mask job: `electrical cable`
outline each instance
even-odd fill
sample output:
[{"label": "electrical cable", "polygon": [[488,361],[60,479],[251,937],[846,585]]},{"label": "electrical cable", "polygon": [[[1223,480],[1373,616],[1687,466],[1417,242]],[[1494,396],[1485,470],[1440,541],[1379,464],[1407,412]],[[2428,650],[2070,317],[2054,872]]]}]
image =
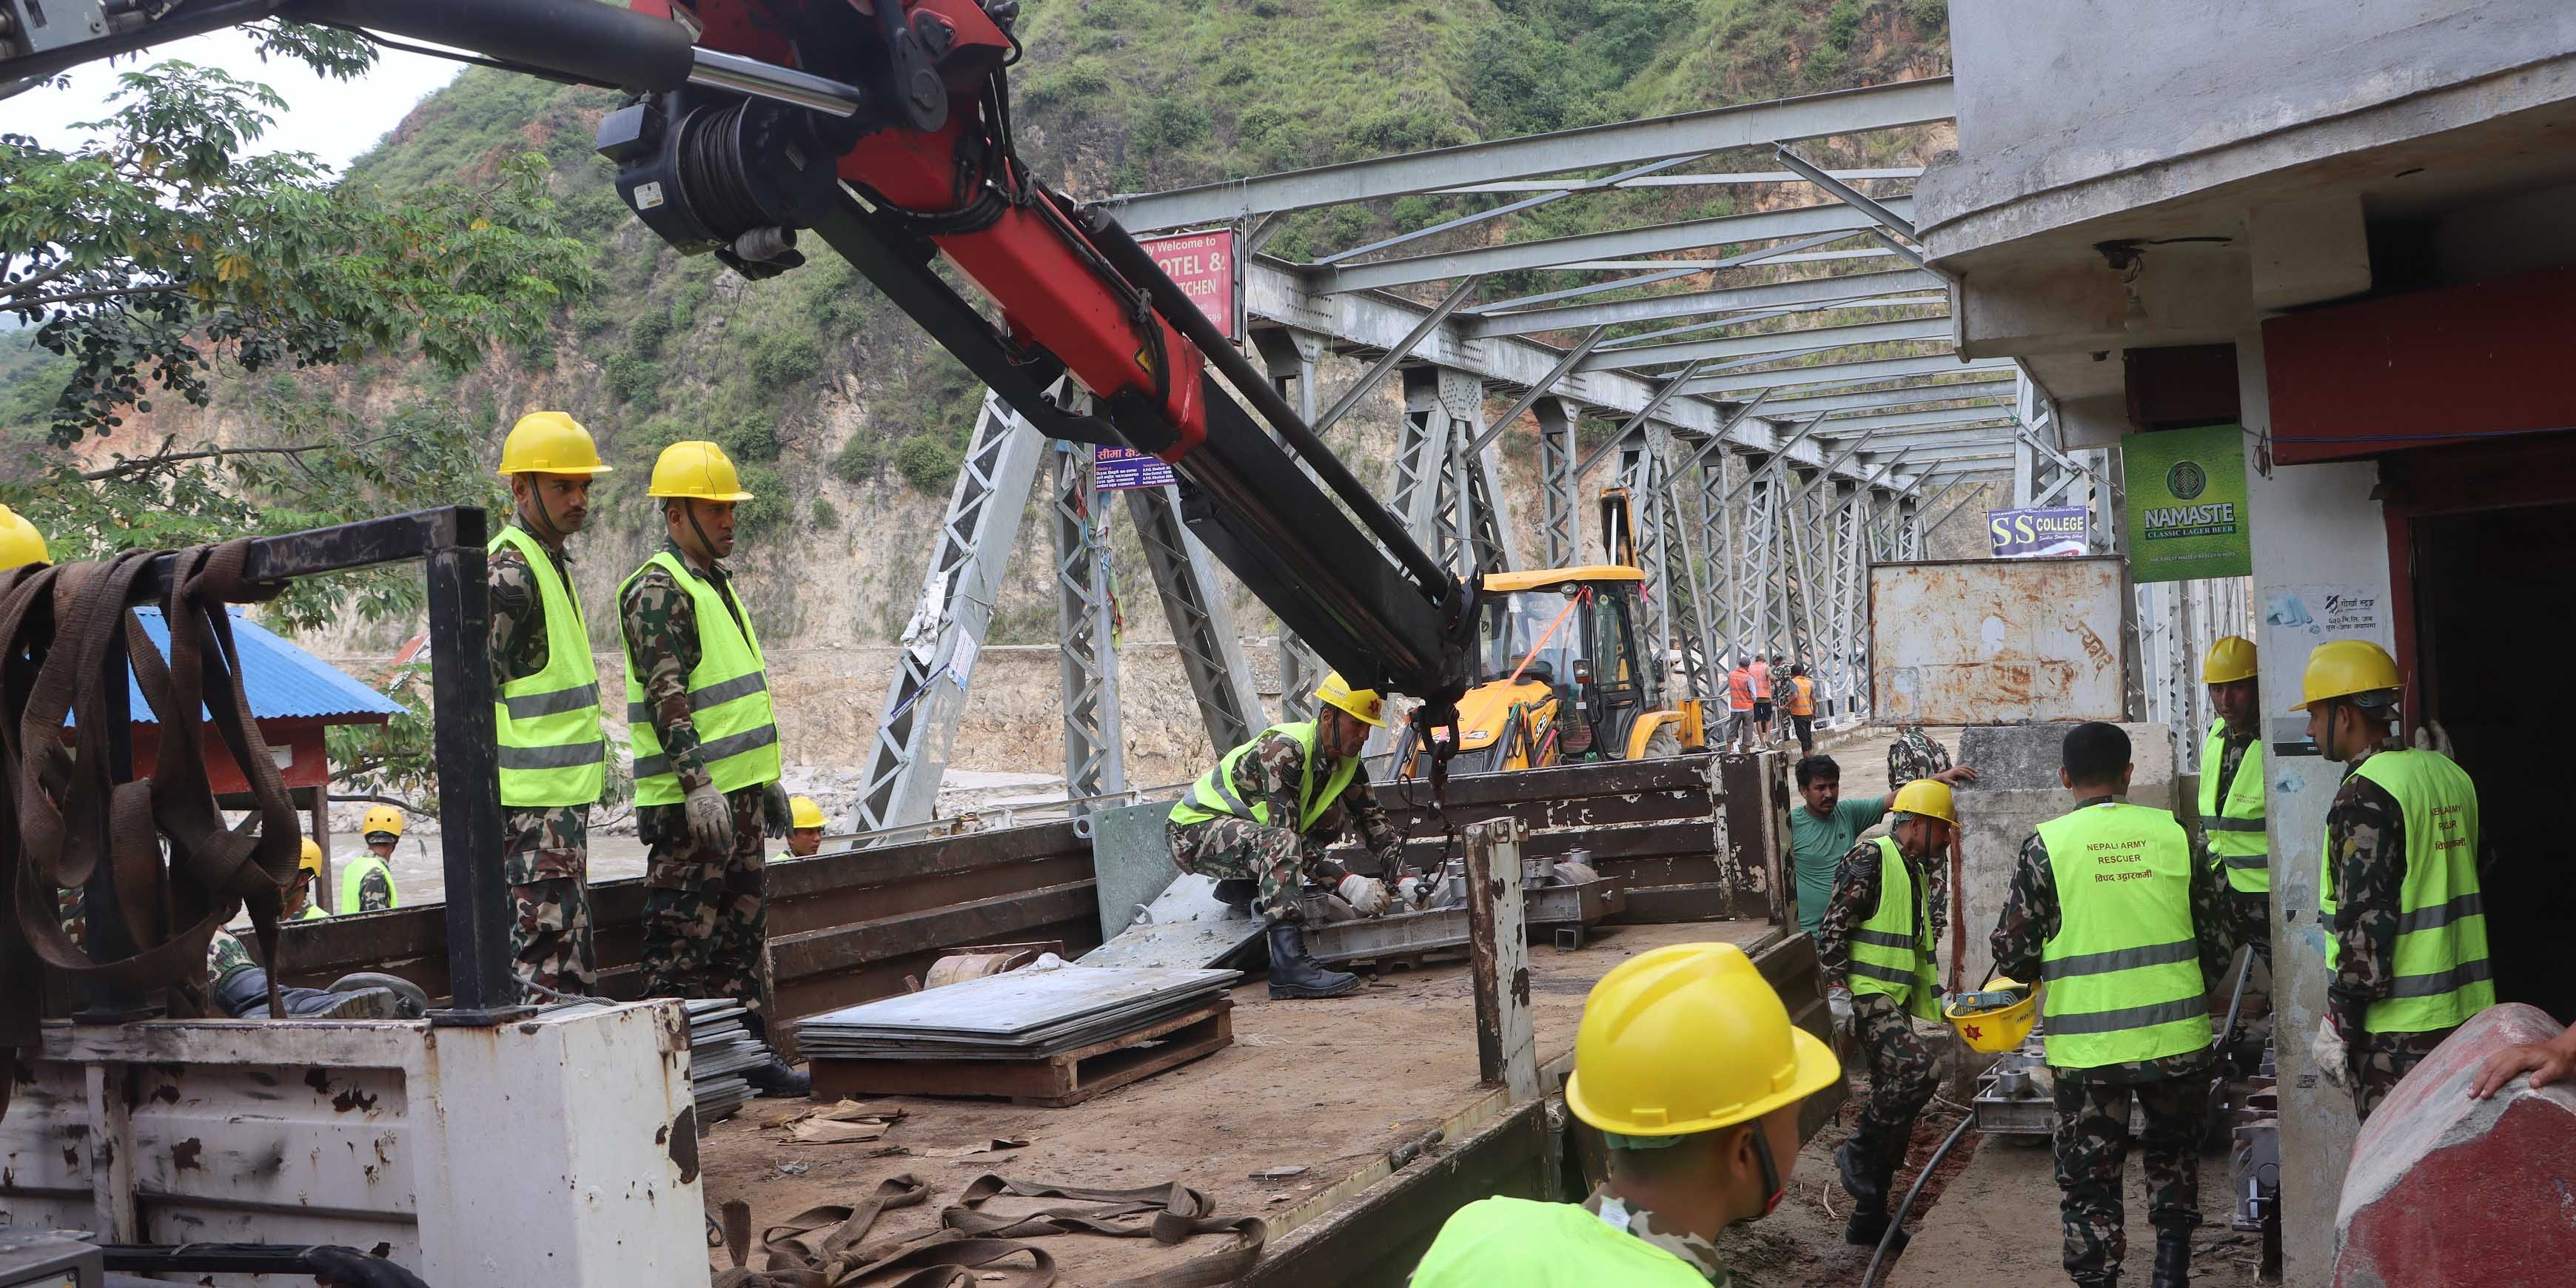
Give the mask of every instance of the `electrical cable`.
[{"label": "electrical cable", "polygon": [[1953,1147],[1964,1137],[1977,1120],[1971,1115],[1960,1122],[1929,1157],[1891,1219],[1886,1232],[1882,1237],[1861,1282],[1861,1288],[1872,1288],[1883,1263],[1902,1228],[1905,1218],[1927,1181]]}]

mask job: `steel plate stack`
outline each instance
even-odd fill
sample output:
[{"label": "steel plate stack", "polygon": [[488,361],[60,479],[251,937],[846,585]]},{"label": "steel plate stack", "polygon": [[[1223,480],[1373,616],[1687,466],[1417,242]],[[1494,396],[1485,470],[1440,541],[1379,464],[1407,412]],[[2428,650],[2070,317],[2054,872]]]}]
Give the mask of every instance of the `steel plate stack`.
[{"label": "steel plate stack", "polygon": [[733,999],[696,999],[683,1002],[689,1020],[692,1057],[692,1089],[701,1126],[730,1116],[756,1095],[739,1073],[765,1062],[771,1054],[765,1044],[753,1038],[743,1021],[747,1009]]},{"label": "steel plate stack", "polygon": [[1240,977],[1240,972],[1220,969],[1103,968],[1063,965],[1015,971],[846,1008],[798,1021],[797,1036],[801,1053],[814,1060],[1040,1060],[1112,1040],[1208,1005]]}]

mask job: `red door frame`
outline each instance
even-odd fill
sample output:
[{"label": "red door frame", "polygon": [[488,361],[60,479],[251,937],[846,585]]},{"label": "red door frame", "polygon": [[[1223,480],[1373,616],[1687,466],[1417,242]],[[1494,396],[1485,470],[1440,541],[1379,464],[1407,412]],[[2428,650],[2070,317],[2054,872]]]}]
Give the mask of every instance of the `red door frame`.
[{"label": "red door frame", "polygon": [[2381,458],[2383,514],[2391,573],[2391,619],[2397,659],[2410,693],[2427,695],[2423,711],[2410,711],[2410,721],[2440,719],[2433,691],[2422,682],[2427,663],[2416,626],[2418,617],[2414,523],[2421,518],[2539,505],[2576,504],[2576,431],[2504,437],[2390,454]]}]

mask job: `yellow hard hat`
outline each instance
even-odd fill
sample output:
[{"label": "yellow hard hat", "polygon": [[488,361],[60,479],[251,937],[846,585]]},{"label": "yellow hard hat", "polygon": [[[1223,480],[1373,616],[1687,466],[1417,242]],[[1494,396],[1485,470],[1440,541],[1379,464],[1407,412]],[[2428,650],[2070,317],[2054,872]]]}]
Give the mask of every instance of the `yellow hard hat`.
[{"label": "yellow hard hat", "polygon": [[[2035,991],[2024,994],[2017,1002],[1997,1010],[1962,1012],[1954,1005],[1943,1008],[1945,1017],[1968,1045],[1978,1052],[1997,1053],[2016,1049],[2025,1041],[2035,1024],[2037,997]],[[1986,992],[2022,988],[2022,983],[2003,976],[1996,976],[1985,985]]]},{"label": "yellow hard hat", "polygon": [[503,477],[524,473],[572,475],[594,475],[612,471],[601,459],[589,431],[566,413],[558,411],[537,411],[526,414],[517,421],[505,439],[498,474]]},{"label": "yellow hard hat", "polygon": [[1341,710],[1373,727],[1386,728],[1388,723],[1383,714],[1383,699],[1375,689],[1351,689],[1338,671],[1327,674],[1316,691],[1317,700]]},{"label": "yellow hard hat", "polygon": [[818,803],[809,797],[799,795],[790,798],[791,829],[819,829],[826,826],[825,816]]},{"label": "yellow hard hat", "polygon": [[1792,1025],[1783,1002],[1741,949],[1724,943],[1685,943],[1654,949],[1615,967],[1594,986],[1587,999],[1577,1036],[1575,1068],[1565,1087],[1566,1104],[1579,1119],[1605,1132],[1628,1136],[1661,1137],[1712,1131],[1764,1115],[1829,1086],[1842,1076],[1839,1063],[1823,1041]]},{"label": "yellow hard hat", "polygon": [[2337,639],[2318,644],[2308,658],[2303,675],[2303,701],[2290,709],[2303,712],[2319,701],[2359,694],[2396,690],[2403,686],[2395,660],[2375,643],[2354,639]]},{"label": "yellow hard hat", "polygon": [[28,564],[51,563],[45,539],[32,523],[5,506],[0,506],[0,571]]},{"label": "yellow hard hat", "polygon": [[322,873],[323,857],[321,849],[316,841],[310,837],[304,837],[302,841],[299,862],[299,870],[309,873],[318,881]]},{"label": "yellow hard hat", "polygon": [[691,440],[672,443],[657,458],[647,496],[688,498],[735,502],[751,500],[754,495],[742,489],[737,469],[720,446],[710,441]]},{"label": "yellow hard hat", "polygon": [[1948,783],[1929,778],[1915,778],[1899,789],[1891,805],[1893,812],[1921,815],[1938,819],[1956,826],[1954,791]]},{"label": "yellow hard hat", "polygon": [[379,805],[368,811],[361,826],[361,836],[383,833],[399,838],[404,833],[404,822],[400,811],[391,806]]},{"label": "yellow hard hat", "polygon": [[2255,677],[2257,673],[2257,650],[2253,642],[2237,636],[2226,636],[2215,641],[2204,658],[2203,682],[2213,684],[2235,682]]}]

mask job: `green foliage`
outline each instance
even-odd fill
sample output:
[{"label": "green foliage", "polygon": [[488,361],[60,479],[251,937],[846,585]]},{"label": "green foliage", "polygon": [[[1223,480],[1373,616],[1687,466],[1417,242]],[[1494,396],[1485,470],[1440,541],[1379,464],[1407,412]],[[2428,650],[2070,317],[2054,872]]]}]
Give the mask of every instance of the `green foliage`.
[{"label": "green foliage", "polygon": [[744,358],[753,380],[764,389],[780,392],[809,381],[822,370],[822,356],[817,340],[812,335],[782,330],[761,332],[748,346]]},{"label": "green foliage", "polygon": [[840,513],[828,498],[818,495],[812,501],[809,511],[809,523],[818,530],[834,530],[840,526]]},{"label": "green foliage", "polygon": [[1801,69],[1801,74],[1808,85],[1820,88],[1829,87],[1840,83],[1846,73],[1849,57],[1845,50],[1832,44],[1824,44],[1810,51]]},{"label": "green foliage", "polygon": [[864,431],[852,435],[832,458],[829,468],[834,477],[852,485],[862,484],[875,479],[886,462],[887,452],[885,443]]},{"label": "green foliage", "polygon": [[1150,103],[1139,116],[1132,139],[1132,144],[1155,150],[1176,150],[1207,142],[1211,127],[1211,117],[1207,108],[1187,99],[1158,97]]},{"label": "green foliage", "polygon": [[1828,46],[1840,51],[1847,51],[1852,47],[1868,7],[1860,0],[1838,0],[1826,18],[1825,39]]},{"label": "green foliage", "polygon": [[763,534],[774,531],[793,513],[785,480],[777,466],[771,462],[737,460],[738,470],[744,489],[754,494],[752,500],[737,503],[735,511],[738,533],[745,535]]},{"label": "green foliage", "polygon": [[[482,185],[424,184],[395,196],[369,183],[337,183],[307,154],[246,155],[286,104],[271,89],[210,68],[171,61],[122,75],[110,118],[82,126],[91,136],[67,152],[0,135],[0,316],[38,327],[38,344],[75,362],[53,410],[52,438],[67,445],[90,433],[107,434],[163,391],[203,407],[218,362],[252,371],[413,351],[450,374],[475,365],[492,342],[527,349],[564,298],[589,286],[589,249],[558,233],[540,162],[529,156],[499,158]],[[271,47],[342,74],[372,59],[372,49],[333,34],[278,28]]]},{"label": "green foliage", "polygon": [[962,453],[933,435],[923,434],[904,439],[895,450],[892,460],[896,473],[918,491],[931,495],[941,494],[951,487],[962,464]]}]

